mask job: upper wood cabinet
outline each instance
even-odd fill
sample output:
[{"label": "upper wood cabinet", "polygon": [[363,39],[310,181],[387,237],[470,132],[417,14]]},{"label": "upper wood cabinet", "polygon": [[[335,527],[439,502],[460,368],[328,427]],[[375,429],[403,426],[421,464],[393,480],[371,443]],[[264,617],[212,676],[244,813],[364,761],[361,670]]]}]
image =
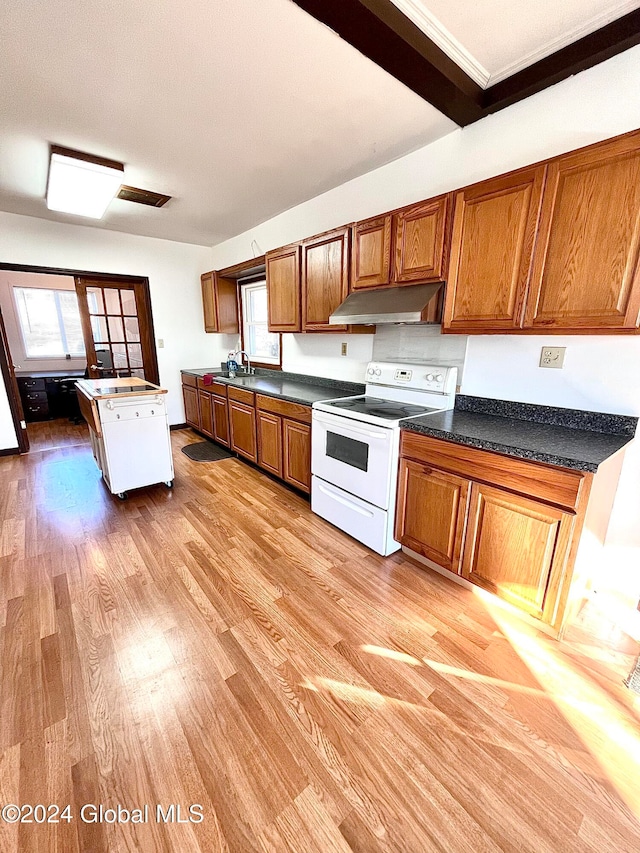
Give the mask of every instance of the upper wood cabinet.
[{"label": "upper wood cabinet", "polygon": [[440,281],[446,276],[448,261],[448,238],[447,217],[450,201],[449,195],[443,195],[433,199],[406,207],[395,214],[395,257],[393,281],[399,285]]},{"label": "upper wood cabinet", "polygon": [[302,245],[302,330],[319,331],[325,330],[346,331],[347,325],[329,326],[328,318],[347,297],[349,289],[349,227],[345,227],[305,240]]},{"label": "upper wood cabinet", "polygon": [[633,329],[637,328],[640,305],[640,275],[638,259],[640,248],[640,134],[636,132],[553,160],[549,163],[547,181],[543,200],[541,224],[534,256],[532,284],[525,315],[525,327],[541,330],[598,330]]},{"label": "upper wood cabinet", "polygon": [[219,276],[217,272],[213,271],[201,275],[201,282],[205,332],[237,334],[239,330],[238,319],[238,297],[236,280],[223,278]]},{"label": "upper wood cabinet", "polygon": [[391,254],[392,234],[392,214],[356,223],[352,228],[351,290],[356,290],[389,285],[391,276],[392,258]]},{"label": "upper wood cabinet", "polygon": [[301,332],[301,246],[297,244],[266,253],[265,259],[268,300],[268,312],[269,332]]},{"label": "upper wood cabinet", "polygon": [[448,331],[514,330],[522,325],[524,307],[531,276],[533,250],[539,221],[546,166],[539,166],[483,182],[464,189],[456,194],[444,320],[444,328]]}]

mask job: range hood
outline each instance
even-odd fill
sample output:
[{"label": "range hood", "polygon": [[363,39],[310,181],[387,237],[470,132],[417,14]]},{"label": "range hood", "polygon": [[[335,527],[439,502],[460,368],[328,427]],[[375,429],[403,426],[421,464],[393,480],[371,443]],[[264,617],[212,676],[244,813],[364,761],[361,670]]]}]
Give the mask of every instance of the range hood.
[{"label": "range hood", "polygon": [[441,323],[441,290],[444,282],[384,288],[377,290],[364,290],[351,293],[329,318],[329,324],[335,325],[350,324],[434,323]]}]

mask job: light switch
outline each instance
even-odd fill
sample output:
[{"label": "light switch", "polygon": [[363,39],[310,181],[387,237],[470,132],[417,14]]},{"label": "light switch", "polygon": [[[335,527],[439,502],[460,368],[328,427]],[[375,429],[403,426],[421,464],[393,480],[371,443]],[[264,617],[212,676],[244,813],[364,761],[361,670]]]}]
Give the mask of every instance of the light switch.
[{"label": "light switch", "polygon": [[347,356],[347,342],[342,342],[341,347],[341,355],[343,356]]},{"label": "light switch", "polygon": [[561,369],[563,366],[566,348],[567,347],[558,347],[542,346],[541,355],[539,366],[545,368],[552,368]]},{"label": "light switch", "polygon": [[158,338],[157,343],[158,348],[164,348],[164,339],[159,339]]}]

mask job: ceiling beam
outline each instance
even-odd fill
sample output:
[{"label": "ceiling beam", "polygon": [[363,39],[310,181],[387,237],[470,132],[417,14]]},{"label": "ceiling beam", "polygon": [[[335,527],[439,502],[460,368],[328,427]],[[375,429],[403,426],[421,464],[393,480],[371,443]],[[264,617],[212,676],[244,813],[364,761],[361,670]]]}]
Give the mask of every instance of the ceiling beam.
[{"label": "ceiling beam", "polygon": [[460,126],[465,126],[476,121],[484,115],[481,105],[483,89],[471,78],[389,0],[292,0],[300,7],[333,30],[346,41]]},{"label": "ceiling beam", "polygon": [[612,57],[640,43],[640,8],[608,24],[588,35],[544,58],[485,90],[482,103],[486,114],[496,112],[565,79]]},{"label": "ceiling beam", "polygon": [[498,83],[484,90],[440,48],[389,0],[292,0],[300,7],[333,30],[342,38],[460,126],[466,126],[620,53],[640,43],[640,9],[630,13],[544,58]]}]

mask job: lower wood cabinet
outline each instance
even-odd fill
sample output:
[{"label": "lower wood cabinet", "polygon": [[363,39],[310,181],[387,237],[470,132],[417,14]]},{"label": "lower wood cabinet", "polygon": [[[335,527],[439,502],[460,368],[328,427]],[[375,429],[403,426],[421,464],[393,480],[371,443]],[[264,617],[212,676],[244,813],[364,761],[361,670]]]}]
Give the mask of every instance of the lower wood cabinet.
[{"label": "lower wood cabinet", "polygon": [[283,468],[282,439],[282,417],[263,411],[257,411],[258,450],[258,461],[259,465],[276,476],[282,478]]},{"label": "lower wood cabinet", "polygon": [[199,402],[197,389],[183,384],[183,396],[185,412],[185,422],[196,429],[200,428]]},{"label": "lower wood cabinet", "polygon": [[311,477],[311,409],[307,406],[261,395],[257,395],[258,464],[266,470],[306,493],[310,493]]},{"label": "lower wood cabinet", "polygon": [[[396,521],[396,540],[429,563],[486,589],[542,623],[559,636],[570,615],[582,598],[590,564],[597,558],[599,543],[604,541],[621,462],[618,454],[602,463],[596,474],[523,460],[406,431],[402,431]],[[582,537],[583,528],[589,530],[588,536]]]},{"label": "lower wood cabinet", "polygon": [[458,572],[460,566],[462,539],[465,526],[471,482],[468,480],[407,459],[401,459],[398,493],[398,522],[396,538],[408,547],[453,572]]},{"label": "lower wood cabinet", "polygon": [[310,492],[311,478],[310,464],[311,460],[311,428],[309,424],[300,423],[284,418],[282,422],[283,432],[283,479],[287,482],[308,493]]},{"label": "lower wood cabinet", "polygon": [[228,447],[230,446],[229,426],[228,405],[226,397],[217,396],[212,394],[213,418],[213,438],[218,442]]},{"label": "lower wood cabinet", "polygon": [[200,417],[200,431],[209,437],[213,437],[212,397],[210,393],[202,390],[198,390],[198,397]]},{"label": "lower wood cabinet", "polygon": [[572,514],[531,499],[489,486],[473,483],[472,490],[462,576],[500,596],[536,618],[543,618],[549,601],[553,599],[561,578],[574,519]]},{"label": "lower wood cabinet", "polygon": [[229,418],[231,441],[231,448],[236,452],[255,462],[257,461],[257,443],[255,409],[251,406],[230,398],[228,402],[229,410]]}]

